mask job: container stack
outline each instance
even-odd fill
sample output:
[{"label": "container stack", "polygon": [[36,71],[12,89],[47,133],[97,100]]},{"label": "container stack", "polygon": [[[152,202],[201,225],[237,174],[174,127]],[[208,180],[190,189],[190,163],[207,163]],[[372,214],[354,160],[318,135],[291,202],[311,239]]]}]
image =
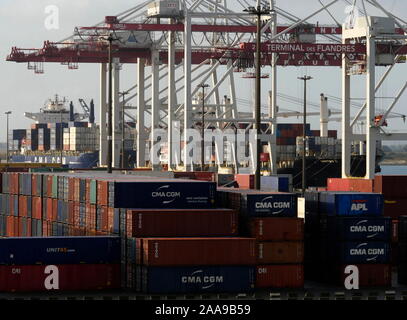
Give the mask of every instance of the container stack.
[{"label": "container stack", "polygon": [[398,220],[398,231],[397,235],[398,239],[398,250],[399,256],[397,269],[398,275],[398,283],[402,285],[407,285],[407,215],[403,216],[400,216]]},{"label": "container stack", "polygon": [[262,192],[251,190],[220,188],[218,192],[218,203],[223,206],[229,206],[240,213],[240,235],[249,236],[256,239],[256,288],[300,288],[304,286],[304,271],[303,267],[304,255],[304,220],[297,218],[297,197],[294,193]]},{"label": "container stack", "polygon": [[114,289],[120,288],[120,245],[118,237],[77,237],[73,238],[65,237],[53,238],[8,238],[0,239],[0,292],[18,292],[64,290],[91,290]]},{"label": "container stack", "polygon": [[375,193],[327,192],[311,192],[306,194],[306,237],[305,241],[306,267],[305,271],[306,279],[342,286],[346,277],[345,268],[349,265],[356,265],[359,269],[359,280],[360,287],[391,286],[391,272],[390,257],[392,225],[389,217],[383,217],[383,196]]},{"label": "container stack", "polygon": [[392,218],[393,229],[392,246],[391,254],[392,256],[392,265],[396,267],[399,265],[398,258],[399,245],[397,240],[399,217],[407,214],[407,176],[399,175],[376,175],[374,179],[357,179],[353,178],[349,179],[328,179],[328,190],[335,191],[373,192],[382,194],[384,198],[384,216]]}]

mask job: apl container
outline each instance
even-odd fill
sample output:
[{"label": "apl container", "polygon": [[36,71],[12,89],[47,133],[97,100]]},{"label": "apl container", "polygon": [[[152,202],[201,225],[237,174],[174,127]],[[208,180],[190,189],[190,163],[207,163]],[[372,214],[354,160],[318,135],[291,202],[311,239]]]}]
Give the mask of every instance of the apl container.
[{"label": "apl container", "polygon": [[390,241],[392,234],[392,223],[391,218],[387,217],[329,217],[324,219],[322,224],[324,232],[329,239],[343,241]]},{"label": "apl container", "polygon": [[255,272],[254,267],[244,266],[224,266],[200,267],[169,267],[165,268],[159,267],[144,267],[142,271],[142,288],[145,293],[194,293],[217,292],[227,293],[238,292],[249,292],[253,290],[255,281]]},{"label": "apl container", "polygon": [[152,209],[148,210],[138,209],[127,209],[127,220],[132,228],[132,232],[128,236],[137,237],[152,237],[156,236],[163,237],[179,237],[183,236],[187,237],[202,236],[233,236],[237,235],[238,227],[238,215],[235,210],[227,209]]},{"label": "apl container", "polygon": [[38,237],[30,238],[6,238],[0,239],[0,264],[11,265],[57,264],[100,263],[118,263],[120,260],[120,238],[116,237],[63,237],[41,238],[42,234],[42,224],[41,220],[32,219],[32,234]]},{"label": "apl container", "polygon": [[255,239],[249,238],[145,238],[143,241],[143,264],[149,266],[179,266],[212,265],[253,265],[256,263],[255,248]]},{"label": "apl container", "polygon": [[212,208],[215,202],[216,183],[212,182],[194,181],[172,181],[168,180],[152,182],[144,180],[145,181],[125,182],[109,182],[109,206],[117,208],[180,208],[184,209],[193,208]]},{"label": "apl container", "polygon": [[389,251],[391,251],[389,242],[372,241],[370,242],[329,242],[327,245],[327,255],[331,261],[336,262],[343,264],[389,264],[391,256]]},{"label": "apl container", "polygon": [[7,292],[14,292],[57,291],[118,289],[120,288],[120,264],[78,264],[76,265],[48,265],[50,266],[38,265],[6,266],[0,266],[0,291]]},{"label": "apl container", "polygon": [[383,213],[383,198],[382,194],[368,193],[328,192],[321,192],[320,197],[320,207],[319,209],[322,214],[330,216],[381,216]]}]

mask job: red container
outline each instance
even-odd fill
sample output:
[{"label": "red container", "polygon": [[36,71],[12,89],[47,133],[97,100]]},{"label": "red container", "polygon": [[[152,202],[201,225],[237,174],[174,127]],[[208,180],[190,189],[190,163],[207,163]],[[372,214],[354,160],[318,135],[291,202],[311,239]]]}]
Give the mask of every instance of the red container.
[{"label": "red container", "polygon": [[300,218],[256,218],[251,220],[250,224],[251,236],[261,241],[304,241],[304,220]]},{"label": "red container", "polygon": [[261,153],[260,156],[260,161],[263,162],[268,162],[270,161],[270,157],[269,153]]},{"label": "red container", "polygon": [[235,176],[235,180],[237,183],[239,188],[246,189],[254,189],[254,175],[246,174],[236,174]]},{"label": "red container", "polygon": [[48,175],[46,176],[47,192],[46,197],[51,198],[52,198],[52,193],[53,179],[53,175]]},{"label": "red container", "polygon": [[43,265],[27,266],[0,266],[0,291],[7,292],[60,291],[73,290],[91,290],[116,289],[120,289],[120,264],[111,265],[101,264],[91,265],[93,264],[81,264],[79,265],[67,265],[47,266]]},{"label": "red container", "polygon": [[7,216],[6,219],[6,233],[7,237],[14,237],[14,217],[10,216]]},{"label": "red container", "polygon": [[68,204],[68,223],[69,225],[73,225],[74,223],[74,203],[71,201],[69,201]]},{"label": "red container", "polygon": [[255,239],[249,238],[143,238],[143,264],[150,266],[185,266],[208,265],[254,265],[256,261],[255,254]]},{"label": "red container", "polygon": [[42,198],[40,197],[32,197],[32,218],[41,220],[42,218]]},{"label": "red container", "polygon": [[393,198],[385,197],[384,200],[384,216],[391,217],[394,219],[398,219],[398,217],[403,215],[407,215],[407,197],[405,198]]},{"label": "red container", "polygon": [[70,201],[74,201],[75,199],[75,187],[74,189],[75,183],[74,178],[69,177],[68,180],[68,200]]},{"label": "red container", "polygon": [[129,209],[127,212],[127,219],[132,230],[128,230],[128,236],[133,237],[152,237],[156,236],[163,237],[175,237],[214,236],[235,236],[238,232],[238,215],[236,211],[228,209],[197,209],[193,210],[169,209],[164,210],[158,209],[145,210],[139,209]]},{"label": "red container", "polygon": [[337,139],[337,130],[328,130],[328,137],[331,137]]},{"label": "red container", "polygon": [[74,182],[73,181],[74,187],[74,197],[73,195],[74,201],[80,202],[80,178],[73,178]]},{"label": "red container", "polygon": [[19,196],[19,212],[18,212],[20,217],[27,217],[28,215],[27,200],[27,196]]},{"label": "red container", "polygon": [[45,216],[47,221],[52,221],[53,213],[53,199],[49,198],[46,198],[46,210],[45,208],[43,209],[47,211],[45,212],[44,213],[44,218]]},{"label": "red container", "polygon": [[256,267],[256,288],[300,288],[304,287],[304,269],[302,265],[261,265]]},{"label": "red container", "polygon": [[15,195],[10,195],[9,197],[9,201],[10,215],[14,216],[19,212],[14,209],[18,209],[19,208],[15,208],[15,203],[14,199]]},{"label": "red container", "polygon": [[374,192],[374,180],[372,179],[363,179],[347,178],[343,179],[339,178],[328,178],[327,183],[327,190],[330,191],[346,191],[369,192]]},{"label": "red container", "polygon": [[398,243],[398,225],[399,221],[397,220],[392,220],[392,243]]},{"label": "red container", "polygon": [[104,206],[108,206],[108,181],[99,181],[101,180],[97,181],[97,203],[100,205]]},{"label": "red container", "polygon": [[58,217],[58,199],[52,199],[53,204],[52,207],[52,212],[51,221],[53,221],[53,222],[57,221]]},{"label": "red container", "polygon": [[383,194],[385,198],[407,198],[407,176],[405,175],[395,176],[397,175],[385,175],[387,176],[380,175],[376,175],[375,178],[374,192],[381,193]]},{"label": "red container", "polygon": [[174,177],[176,178],[189,179],[205,181],[211,182],[215,182],[216,180],[216,174],[213,172],[203,172],[198,171],[194,172],[174,172]]},{"label": "red container", "polygon": [[[359,270],[359,287],[390,287],[392,283],[392,274],[391,265],[375,264],[362,264],[357,266]],[[344,285],[345,280],[350,274],[345,274],[345,270],[346,266],[341,266],[336,269],[336,278],[334,279],[339,279],[339,281],[336,281],[338,285]]]},{"label": "red container", "polygon": [[259,242],[257,245],[257,260],[258,264],[298,264],[303,263],[304,259],[304,246],[303,242],[289,242]]}]

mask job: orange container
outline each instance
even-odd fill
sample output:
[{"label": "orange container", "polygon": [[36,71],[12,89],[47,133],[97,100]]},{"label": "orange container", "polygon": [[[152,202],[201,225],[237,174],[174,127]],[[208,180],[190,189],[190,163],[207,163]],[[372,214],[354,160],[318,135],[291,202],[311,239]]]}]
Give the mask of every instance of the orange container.
[{"label": "orange container", "polygon": [[257,245],[257,260],[258,264],[296,264],[303,263],[304,259],[304,246],[303,242],[290,242],[259,242]]}]

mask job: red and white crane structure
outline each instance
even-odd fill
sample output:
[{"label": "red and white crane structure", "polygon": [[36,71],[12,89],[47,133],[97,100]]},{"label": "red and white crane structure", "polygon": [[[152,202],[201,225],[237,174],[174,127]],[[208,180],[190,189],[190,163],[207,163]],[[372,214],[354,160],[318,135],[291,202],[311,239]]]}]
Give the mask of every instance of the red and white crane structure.
[{"label": "red and white crane structure", "polygon": [[[272,10],[265,18],[262,33],[262,66],[270,69],[270,92],[268,113],[262,115],[262,123],[268,123],[272,133],[262,136],[270,145],[272,171],[276,170],[276,127],[279,116],[289,115],[277,110],[277,76],[282,66],[342,66],[342,173],[344,177],[350,175],[350,145],[352,141],[367,141],[367,165],[366,178],[371,178],[374,173],[375,148],[377,140],[400,139],[407,140],[407,134],[395,134],[383,133],[382,125],[407,87],[405,82],[391,105],[378,122],[375,107],[375,94],[397,63],[404,62],[407,53],[405,21],[386,10],[375,0],[363,0],[383,12],[385,17],[369,17],[367,12],[350,26],[312,24],[307,21],[322,12],[327,12],[334,18],[330,9],[341,0],[332,0],[304,18],[298,18],[279,7],[276,0],[234,1],[232,6],[227,0],[163,0],[159,1],[147,1],[116,16],[106,17],[104,21],[92,27],[78,27],[72,36],[60,42],[45,42],[42,49],[26,49],[12,48],[8,61],[25,62],[38,73],[43,73],[43,64],[48,62],[65,64],[71,69],[76,69],[80,63],[100,63],[100,165],[106,165],[107,140],[106,123],[107,101],[107,75],[108,45],[104,39],[109,35],[114,36],[113,55],[113,167],[120,167],[122,111],[137,122],[137,165],[144,166],[149,133],[155,138],[155,129],[168,128],[168,158],[169,168],[181,158],[174,159],[171,151],[176,145],[172,123],[184,133],[183,141],[188,141],[187,130],[200,121],[201,103],[194,103],[193,97],[197,95],[201,84],[211,81],[211,86],[205,96],[206,116],[205,123],[227,128],[233,124],[254,122],[252,115],[239,111],[236,87],[236,74],[254,66],[256,22],[251,14],[243,12],[246,5],[266,5]],[[367,99],[355,118],[351,119],[350,77],[355,74],[366,74]],[[137,83],[128,90],[129,94],[124,102],[119,100],[121,64],[136,64]],[[351,130],[364,111],[368,122],[366,135],[357,135]],[[375,70],[377,66],[387,66],[387,71],[379,82],[375,84]],[[181,157],[185,169],[189,170],[192,166],[186,152]],[[123,110],[128,101],[136,101],[136,114],[132,114],[132,109]],[[291,25],[278,25],[280,18],[291,21]],[[325,132],[327,115],[325,111],[321,124]],[[150,159],[153,163],[157,155],[152,153]],[[323,110],[326,110],[326,100],[322,99]]]}]

